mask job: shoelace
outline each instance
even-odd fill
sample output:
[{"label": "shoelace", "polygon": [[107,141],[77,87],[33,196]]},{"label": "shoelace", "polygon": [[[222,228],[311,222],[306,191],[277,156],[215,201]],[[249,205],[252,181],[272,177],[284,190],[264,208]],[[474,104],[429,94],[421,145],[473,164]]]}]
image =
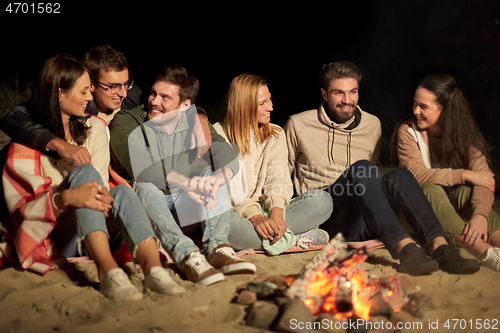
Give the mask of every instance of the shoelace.
[{"label": "shoelace", "polygon": [[488,260],[494,263],[494,265],[498,270],[500,266],[500,255],[499,250],[495,250],[495,248],[491,248],[491,249],[487,251],[486,256],[482,261],[484,261]]},{"label": "shoelace", "polygon": [[191,257],[186,263],[189,266],[193,268],[196,272],[196,273],[200,275],[203,272],[210,269],[212,267],[201,254],[202,253],[194,253]]},{"label": "shoelace", "polygon": [[121,286],[129,283],[130,281],[127,276],[122,270],[121,272],[117,272],[111,276],[108,276],[109,280],[116,284],[116,285]]},{"label": "shoelace", "polygon": [[296,237],[296,246],[298,246],[302,248],[302,249],[306,249],[312,244],[313,238],[312,236],[298,236],[300,237]]},{"label": "shoelace", "polygon": [[240,260],[235,254],[234,250],[232,248],[228,247],[222,247],[218,249],[217,248],[216,252],[228,257],[229,257],[234,260]]},{"label": "shoelace", "polygon": [[162,281],[162,280],[166,281],[170,281],[171,279],[170,274],[167,272],[163,270],[155,270],[154,273],[151,273],[149,274],[150,278],[151,278],[157,281]]}]

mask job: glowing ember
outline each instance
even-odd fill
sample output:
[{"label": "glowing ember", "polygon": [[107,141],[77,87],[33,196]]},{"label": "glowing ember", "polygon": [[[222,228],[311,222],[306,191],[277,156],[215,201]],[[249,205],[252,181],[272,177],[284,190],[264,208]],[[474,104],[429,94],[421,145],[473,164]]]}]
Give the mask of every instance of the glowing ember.
[{"label": "glowing ember", "polygon": [[378,311],[399,309],[408,301],[401,291],[398,279],[394,275],[387,278],[380,278],[372,276],[366,276],[361,264],[366,261],[368,256],[365,249],[357,250],[349,250],[341,235],[336,235],[317,256],[307,263],[291,285],[287,292],[288,297],[299,297],[314,315],[327,312],[333,314],[336,319],[341,320],[355,315],[365,320],[370,319],[371,314]]}]

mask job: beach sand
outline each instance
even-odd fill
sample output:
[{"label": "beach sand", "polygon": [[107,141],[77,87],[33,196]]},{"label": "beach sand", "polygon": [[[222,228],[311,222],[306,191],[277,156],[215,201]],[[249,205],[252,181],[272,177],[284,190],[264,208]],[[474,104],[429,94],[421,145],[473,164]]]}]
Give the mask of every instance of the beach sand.
[{"label": "beach sand", "polygon": [[[143,300],[133,301],[109,301],[96,290],[98,286],[95,265],[87,263],[66,264],[61,269],[49,272],[44,276],[12,267],[0,271],[0,332],[117,332],[263,332],[258,329],[244,326],[245,307],[230,302],[237,287],[243,283],[251,280],[254,275],[243,275],[227,276],[225,281],[206,287],[196,285],[181,279],[177,273],[173,278],[187,289],[187,293],[176,296],[166,296],[147,291]],[[475,326],[477,319],[500,320],[500,289],[498,285],[500,274],[484,268],[474,275],[452,275],[439,271],[427,276],[413,277],[395,272],[396,263],[385,249],[369,251],[369,259],[365,266],[369,273],[384,277],[390,274],[405,275],[407,280],[412,281],[421,287],[421,293],[433,299],[422,309],[423,319],[414,318],[414,322],[421,321],[425,332],[430,322],[435,323],[437,319],[440,328],[431,332],[478,332],[470,327],[470,319]],[[255,263],[258,268],[257,274],[266,273],[287,275],[298,273],[306,262],[316,255],[317,251],[286,254],[273,257],[261,254],[244,256],[246,260]],[[468,329],[452,329],[454,321],[450,321],[451,329],[444,328],[447,319],[465,319]],[[133,264],[127,264],[133,280],[141,290],[141,274],[136,272]]]}]

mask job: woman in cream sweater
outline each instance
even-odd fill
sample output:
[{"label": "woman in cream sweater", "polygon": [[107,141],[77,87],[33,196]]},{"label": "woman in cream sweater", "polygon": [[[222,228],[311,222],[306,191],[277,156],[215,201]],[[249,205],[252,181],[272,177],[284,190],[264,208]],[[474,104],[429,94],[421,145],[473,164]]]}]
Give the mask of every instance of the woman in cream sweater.
[{"label": "woman in cream sweater", "polygon": [[41,122],[60,138],[71,144],[86,147],[91,155],[92,165],[78,165],[72,160],[49,156],[16,143],[11,144],[3,176],[4,191],[16,232],[13,237],[19,260],[23,268],[30,268],[41,273],[56,267],[58,263],[63,263],[61,256],[75,256],[82,253],[84,247],[95,262],[100,282],[100,290],[106,297],[116,300],[140,299],[144,296],[131,282],[112,256],[108,242],[110,235],[108,228],[113,225],[118,228],[128,249],[145,274],[144,286],[160,293],[182,293],[184,289],[173,281],[161,265],[155,236],[145,211],[132,189],[127,185],[119,185],[109,188],[109,144],[106,126],[102,119],[84,114],[88,103],[92,99],[89,75],[83,64],[70,55],[58,55],[48,59],[42,70],[34,98]]},{"label": "woman in cream sweater", "polygon": [[[311,236],[314,245],[325,244],[328,240],[328,236],[324,231],[315,229],[329,217],[332,211],[332,200],[326,192],[319,190],[310,191],[292,200],[293,190],[288,165],[288,155],[285,134],[282,128],[269,122],[273,106],[269,89],[265,80],[258,75],[250,74],[242,74],[232,80],[227,99],[227,112],[224,122],[215,124],[215,129],[240,151],[240,171],[230,183],[233,206],[240,216],[232,219],[230,233],[228,238],[232,246],[239,249],[251,248],[260,249],[280,243],[278,252],[282,252],[295,243],[302,236]],[[297,235],[294,239],[293,234],[302,234],[306,231],[307,235]]]},{"label": "woman in cream sweater", "polygon": [[445,74],[434,74],[423,79],[416,90],[413,111],[416,118],[402,123],[397,132],[397,141],[393,140],[393,156],[399,160],[399,165],[408,168],[419,182],[430,201],[444,229],[457,246],[462,247],[480,259],[483,265],[500,272],[500,219],[492,209],[494,200],[495,182],[487,158],[487,146],[471,114],[467,100],[453,78]]}]

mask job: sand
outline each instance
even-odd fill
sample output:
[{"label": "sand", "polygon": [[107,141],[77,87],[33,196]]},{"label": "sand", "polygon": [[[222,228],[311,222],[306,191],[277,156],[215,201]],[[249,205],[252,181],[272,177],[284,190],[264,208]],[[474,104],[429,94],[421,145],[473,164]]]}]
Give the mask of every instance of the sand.
[{"label": "sand", "polygon": [[[148,291],[142,301],[109,301],[99,293],[95,265],[86,263],[66,264],[62,269],[49,272],[44,276],[12,267],[0,271],[0,332],[121,332],[263,332],[257,329],[241,325],[245,316],[245,307],[230,302],[236,287],[252,279],[252,275],[227,276],[225,281],[206,287],[196,285],[181,279],[177,273],[173,278],[188,290],[185,294],[178,296],[165,296]],[[470,319],[475,326],[477,319],[500,320],[500,289],[498,285],[500,274],[482,267],[478,273],[471,275],[452,275],[439,271],[427,276],[416,277],[404,276],[421,287],[421,292],[431,297],[432,301],[422,311],[424,318],[413,320],[422,322],[423,331],[428,331],[429,321],[434,323],[438,320],[438,329],[431,332],[478,332],[470,327]],[[243,257],[257,265],[257,273],[287,274],[297,274],[305,263],[316,255],[315,251],[269,257],[261,254]],[[382,276],[390,274],[403,275],[396,272],[396,263],[385,249],[371,251],[366,268],[370,273]],[[443,327],[448,319],[463,319],[467,321],[467,329],[453,329],[454,321],[450,321],[451,329]],[[140,283],[141,274],[137,273],[132,263],[127,267],[134,283],[142,290]]]}]

